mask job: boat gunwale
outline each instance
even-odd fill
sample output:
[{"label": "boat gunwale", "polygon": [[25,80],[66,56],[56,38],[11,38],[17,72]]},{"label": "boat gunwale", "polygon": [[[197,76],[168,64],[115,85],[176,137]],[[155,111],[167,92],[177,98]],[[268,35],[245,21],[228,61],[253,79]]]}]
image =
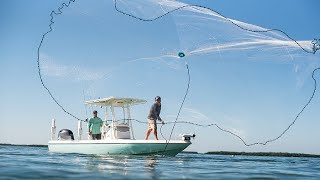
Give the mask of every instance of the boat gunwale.
[{"label": "boat gunwale", "polygon": [[[191,141],[183,141],[183,140],[176,142],[178,141],[173,141],[167,142],[169,141],[155,142],[145,142],[141,141],[135,142],[135,140],[134,140],[130,142],[122,142],[124,141],[117,142],[113,141],[113,142],[109,140],[105,141],[106,140],[82,140],[80,141],[50,141],[49,140],[48,145],[65,144],[190,144],[188,145],[192,144]],[[99,141],[101,142],[96,142]]]}]

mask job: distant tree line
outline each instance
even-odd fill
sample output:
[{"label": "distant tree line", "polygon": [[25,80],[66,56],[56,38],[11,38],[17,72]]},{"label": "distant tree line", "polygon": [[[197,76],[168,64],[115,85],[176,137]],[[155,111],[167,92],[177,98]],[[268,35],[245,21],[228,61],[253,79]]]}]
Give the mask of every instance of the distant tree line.
[{"label": "distant tree line", "polygon": [[233,155],[250,156],[266,156],[283,157],[305,157],[320,158],[320,155],[310,154],[295,153],[279,152],[240,152],[222,151],[211,151],[213,152],[208,152],[204,154],[224,155]]}]

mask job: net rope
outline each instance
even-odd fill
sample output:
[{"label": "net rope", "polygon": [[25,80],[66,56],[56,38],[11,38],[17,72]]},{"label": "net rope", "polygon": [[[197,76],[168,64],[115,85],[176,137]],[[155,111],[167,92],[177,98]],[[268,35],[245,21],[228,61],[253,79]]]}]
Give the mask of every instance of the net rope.
[{"label": "net rope", "polygon": [[[225,129],[215,123],[211,124],[201,124],[195,123],[188,121],[178,121],[180,114],[189,91],[190,85],[190,81],[191,77],[188,63],[185,61],[188,77],[187,87],[177,115],[174,122],[167,122],[161,126],[160,130],[161,136],[165,139],[163,135],[161,130],[164,125],[169,124],[173,124],[170,134],[169,138],[165,147],[164,151],[166,150],[171,138],[176,124],[188,124],[196,126],[204,127],[208,127],[215,126],[220,130],[224,132],[228,133],[242,141],[245,146],[262,145],[266,145],[271,142],[275,141],[282,137],[295,123],[299,118],[304,111],[310,104],[313,99],[317,89],[317,81],[315,77],[316,71],[320,70],[320,67],[314,69],[312,73],[312,77],[314,84],[313,90],[311,96],[299,112],[294,119],[281,134],[274,138],[263,142],[248,143],[241,137],[235,133],[231,131]],[[184,5],[176,8],[154,18],[150,19],[145,19],[123,11],[119,9],[118,4],[118,0],[114,0],[114,7],[116,11],[122,14],[130,17],[140,21],[150,22],[155,21],[168,15],[174,12],[185,8],[204,9],[208,10],[217,14],[235,26],[245,31],[259,33],[263,33],[276,31],[284,35],[292,41],[296,43],[305,53],[315,54],[320,48],[320,39],[315,39],[311,42],[313,46],[312,47],[312,51],[306,49],[297,41],[285,32],[279,29],[254,30],[242,26],[238,24],[234,21],[224,16],[220,13],[210,8],[198,5]],[[37,50],[37,63],[38,73],[41,84],[55,103],[55,104],[59,106],[63,112],[69,115],[75,119],[80,121],[87,122],[87,120],[79,118],[72,113],[67,110],[55,97],[53,93],[46,85],[43,79],[40,64],[40,51],[43,44],[45,40],[47,35],[53,31],[52,26],[55,22],[53,17],[63,14],[63,9],[67,8],[72,4],[70,3],[75,3],[76,0],[70,0],[66,3],[62,3],[58,8],[57,12],[53,10],[50,14],[50,22],[48,26],[49,30],[43,34]],[[134,119],[129,119],[140,123],[148,123]]]}]

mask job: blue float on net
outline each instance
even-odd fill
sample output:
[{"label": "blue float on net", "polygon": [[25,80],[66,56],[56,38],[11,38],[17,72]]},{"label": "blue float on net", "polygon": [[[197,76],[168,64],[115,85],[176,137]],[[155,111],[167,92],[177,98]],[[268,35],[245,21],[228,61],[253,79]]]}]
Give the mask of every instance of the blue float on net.
[{"label": "blue float on net", "polygon": [[179,52],[178,55],[180,58],[185,57],[185,54],[183,52]]}]

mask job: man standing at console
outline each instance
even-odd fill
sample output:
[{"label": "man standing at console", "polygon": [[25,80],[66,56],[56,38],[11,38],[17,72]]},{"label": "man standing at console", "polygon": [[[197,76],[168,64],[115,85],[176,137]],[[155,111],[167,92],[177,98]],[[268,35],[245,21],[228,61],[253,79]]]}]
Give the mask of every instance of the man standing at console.
[{"label": "man standing at console", "polygon": [[153,131],[155,136],[156,140],[158,140],[157,131],[157,125],[156,121],[158,120],[164,124],[164,123],[160,117],[161,105],[161,97],[157,96],[155,98],[155,103],[151,106],[150,111],[148,117],[148,128],[146,136],[146,139],[147,141],[151,132],[152,131]]}]

